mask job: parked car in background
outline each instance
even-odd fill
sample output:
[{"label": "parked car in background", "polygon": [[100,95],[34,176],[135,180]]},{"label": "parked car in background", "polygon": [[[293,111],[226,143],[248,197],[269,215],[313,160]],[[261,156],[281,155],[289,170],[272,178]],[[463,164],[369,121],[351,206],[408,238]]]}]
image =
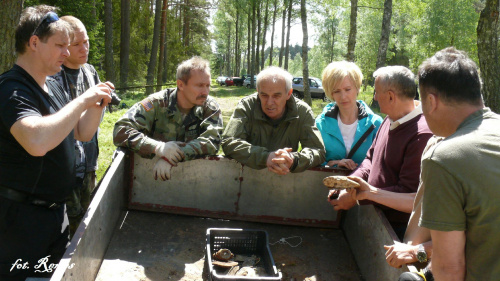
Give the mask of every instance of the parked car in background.
[{"label": "parked car in background", "polygon": [[235,86],[243,86],[244,81],[245,77],[244,76],[242,77],[231,77],[233,78],[233,82]]},{"label": "parked car in background", "polygon": [[[243,87],[244,86],[248,88],[251,88],[250,80],[250,76],[247,76],[244,81],[243,83]],[[253,80],[254,84],[254,88],[256,88],[256,77],[255,75]]]},{"label": "parked car in background", "polygon": [[238,77],[227,77],[225,81],[226,86],[243,86],[243,80],[245,79]]},{"label": "parked car in background", "polygon": [[233,78],[231,77],[227,77],[225,81],[225,85],[228,86],[233,86],[234,84]]},{"label": "parked car in background", "polygon": [[225,80],[228,78],[225,76],[220,76],[216,78],[216,83],[220,85],[221,86],[225,85]]},{"label": "parked car in background", "polygon": [[[311,77],[309,79],[309,89],[310,87],[311,98],[317,98],[321,99],[325,101],[327,100],[327,98],[323,89],[321,80],[319,78]],[[292,81],[293,95],[299,99],[303,99],[304,97],[304,89],[303,78],[301,77],[295,77]]]}]

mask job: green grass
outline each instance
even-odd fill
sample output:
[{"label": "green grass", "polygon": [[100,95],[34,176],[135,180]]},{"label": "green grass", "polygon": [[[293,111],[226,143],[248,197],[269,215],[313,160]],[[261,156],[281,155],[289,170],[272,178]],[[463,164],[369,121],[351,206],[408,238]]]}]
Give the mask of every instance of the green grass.
[{"label": "green grass", "polygon": [[[99,141],[99,150],[97,180],[99,181],[103,176],[112,160],[112,156],[116,148],[113,143],[112,135],[115,122],[129,109],[114,109],[113,113],[106,112],[103,120],[100,126]],[[209,94],[214,97],[219,104],[222,112],[224,127],[226,126],[239,100],[257,91],[254,89],[249,89],[242,87],[235,87],[217,86],[214,81]],[[129,107],[142,100],[145,96],[144,91],[133,91],[121,96],[123,102]],[[321,113],[323,109],[329,102],[325,102],[319,99],[312,99],[312,109],[315,117]],[[368,104],[370,104],[373,96],[373,88],[368,87],[358,95],[358,99],[362,99]],[[222,154],[221,149],[218,154]]]},{"label": "green grass", "polygon": [[224,128],[228,122],[238,102],[244,97],[256,92],[256,89],[248,89],[244,87],[235,87],[217,86],[217,85],[211,87],[210,95],[215,98],[215,100],[219,103],[222,112]]},{"label": "green grass", "polygon": [[107,111],[100,125],[100,129],[98,139],[99,145],[98,168],[96,174],[98,182],[102,177],[111,163],[113,154],[116,148],[113,143],[113,129],[116,122],[128,109],[130,107],[145,97],[144,93],[137,91],[135,92],[130,92],[125,95],[121,96],[122,100],[122,104],[125,103],[128,107],[125,109],[119,109],[114,106],[113,108],[113,112],[111,113]]}]

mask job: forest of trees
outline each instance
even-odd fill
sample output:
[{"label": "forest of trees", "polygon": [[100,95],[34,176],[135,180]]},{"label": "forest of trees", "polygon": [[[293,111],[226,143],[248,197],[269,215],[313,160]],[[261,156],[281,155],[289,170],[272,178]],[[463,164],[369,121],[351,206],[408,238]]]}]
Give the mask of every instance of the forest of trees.
[{"label": "forest of trees", "polygon": [[[372,85],[372,73],[381,66],[398,64],[407,66],[415,72],[423,60],[449,45],[465,51],[479,65],[484,83],[485,104],[500,113],[500,80],[498,58],[498,32],[499,0],[430,0],[424,1],[402,0],[231,0],[76,0],[3,0],[0,29],[5,38],[10,38],[22,7],[44,3],[60,7],[60,15],[71,14],[81,19],[87,27],[91,44],[90,61],[100,72],[101,78],[113,81],[119,88],[124,89],[148,85],[147,93],[160,89],[156,85],[174,82],[176,66],[179,62],[194,55],[199,55],[210,60],[214,77],[221,75],[228,76],[254,75],[268,65],[278,65],[288,70],[294,75],[320,77],[322,69],[333,60],[350,60],[356,62],[363,71],[365,85]],[[9,68],[14,61],[12,40],[2,40],[0,62],[2,72]],[[315,28],[315,34],[304,38],[299,44],[290,45],[290,30],[294,25],[302,26],[303,35],[310,34],[305,21]],[[301,48],[308,42],[316,42],[311,47]]]}]

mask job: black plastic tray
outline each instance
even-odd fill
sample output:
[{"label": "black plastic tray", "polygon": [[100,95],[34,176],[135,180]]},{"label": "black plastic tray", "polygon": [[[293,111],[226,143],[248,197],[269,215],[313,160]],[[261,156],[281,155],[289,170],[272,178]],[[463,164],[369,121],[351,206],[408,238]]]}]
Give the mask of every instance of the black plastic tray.
[{"label": "black plastic tray", "polygon": [[[210,280],[238,281],[239,280],[282,280],[282,275],[276,268],[269,246],[268,239],[268,235],[265,230],[253,229],[218,228],[208,228],[206,234],[206,261],[207,261]],[[219,272],[212,264],[212,254],[223,248],[229,249],[234,254],[252,255],[254,254],[260,256],[264,267],[268,275],[255,277],[241,276],[228,276]]]}]

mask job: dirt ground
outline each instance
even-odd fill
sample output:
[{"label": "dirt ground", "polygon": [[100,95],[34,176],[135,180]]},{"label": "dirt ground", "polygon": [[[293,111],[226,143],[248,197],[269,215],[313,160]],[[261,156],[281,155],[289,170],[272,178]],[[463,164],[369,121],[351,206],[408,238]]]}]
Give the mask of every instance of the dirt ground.
[{"label": "dirt ground", "polygon": [[337,281],[362,280],[360,274],[348,245],[341,230],[300,227],[222,220],[136,211],[129,211],[124,221],[120,222],[111,241],[100,270],[96,279],[101,281],[116,280],[130,281],[197,280],[207,280],[205,260],[206,230],[210,228],[229,228],[262,229],[268,232],[271,252],[275,262],[276,266],[283,276],[282,280],[314,280]]}]

